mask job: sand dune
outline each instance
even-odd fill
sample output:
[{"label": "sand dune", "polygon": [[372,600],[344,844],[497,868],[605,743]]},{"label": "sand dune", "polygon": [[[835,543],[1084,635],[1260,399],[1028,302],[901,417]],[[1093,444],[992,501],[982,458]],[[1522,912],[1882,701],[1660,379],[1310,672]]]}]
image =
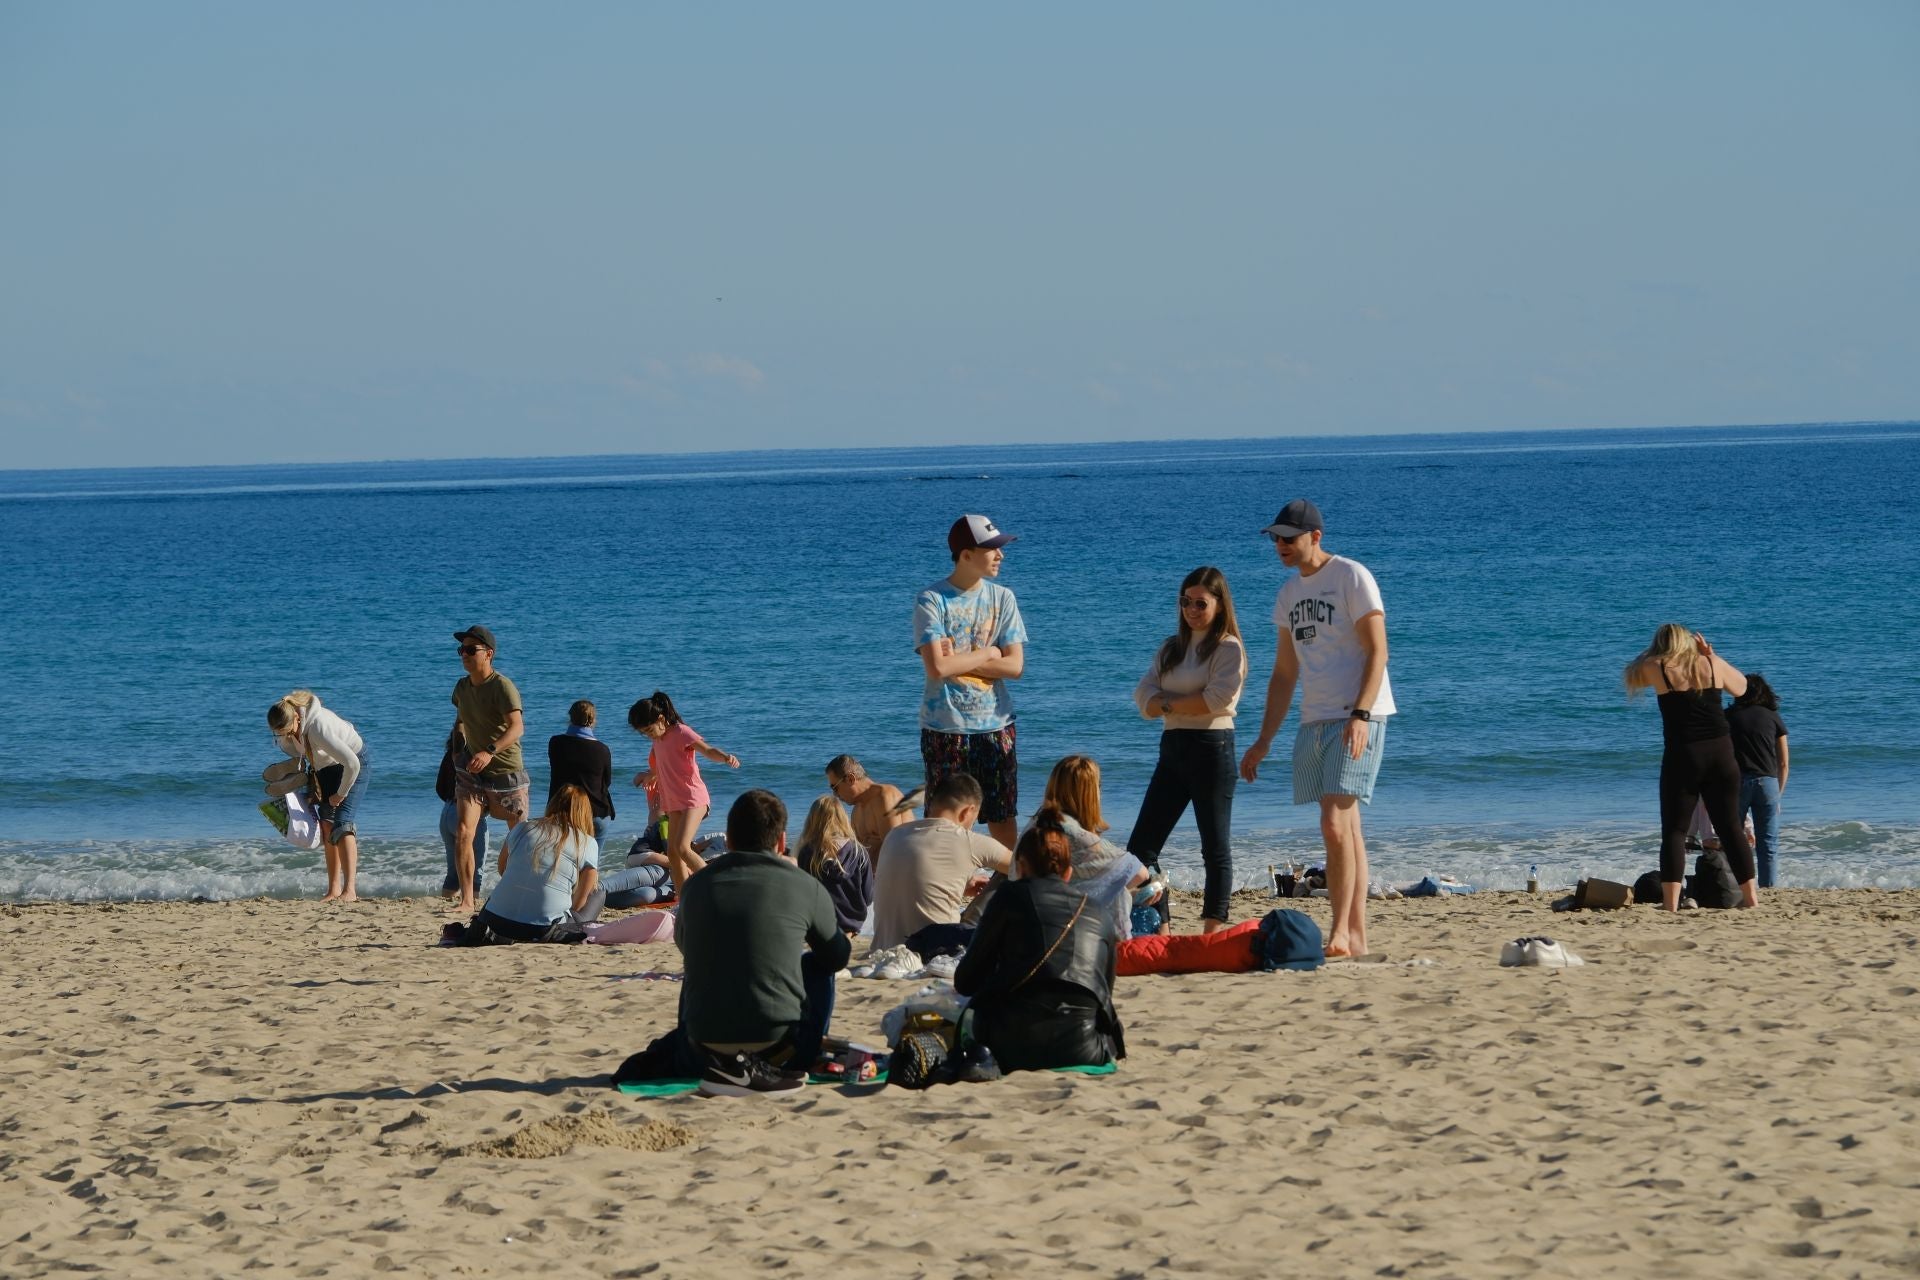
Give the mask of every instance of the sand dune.
[{"label": "sand dune", "polygon": [[[1032,1074],[920,1093],[815,1088],[790,1101],[644,1100],[603,1088],[608,1070],[672,1020],[679,985],[629,977],[679,967],[672,947],[430,949],[443,915],[436,902],[40,905],[0,908],[0,965],[12,1006],[0,1060],[0,1274],[355,1276],[367,1274],[681,1276],[768,1271],[903,1276],[1088,1274],[1643,1275],[1914,1274],[1920,1259],[1920,892],[1780,891],[1757,913],[1551,915],[1544,900],[1511,893],[1375,905],[1374,943],[1389,959],[1317,972],[1123,980],[1118,999],[1133,1054],[1111,1079]],[[838,1030],[866,1036],[914,984],[842,980]],[[1591,963],[1569,971],[1499,969],[1500,943],[1533,932],[1556,936]],[[1236,919],[1274,905],[1247,895]]]}]

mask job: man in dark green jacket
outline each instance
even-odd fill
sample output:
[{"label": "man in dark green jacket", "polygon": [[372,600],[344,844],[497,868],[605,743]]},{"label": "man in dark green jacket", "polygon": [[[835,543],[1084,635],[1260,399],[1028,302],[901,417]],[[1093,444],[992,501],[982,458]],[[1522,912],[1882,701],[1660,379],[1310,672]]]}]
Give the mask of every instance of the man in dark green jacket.
[{"label": "man in dark green jacket", "polygon": [[689,878],[683,888],[675,938],[685,957],[681,1028],[707,1061],[700,1092],[710,1095],[737,1096],[796,1091],[804,1082],[804,1070],[817,1061],[833,1005],[833,975],[846,966],[851,952],[825,888],[786,856],[787,809],[776,795],[756,788],[736,799],[726,820],[728,852]]}]

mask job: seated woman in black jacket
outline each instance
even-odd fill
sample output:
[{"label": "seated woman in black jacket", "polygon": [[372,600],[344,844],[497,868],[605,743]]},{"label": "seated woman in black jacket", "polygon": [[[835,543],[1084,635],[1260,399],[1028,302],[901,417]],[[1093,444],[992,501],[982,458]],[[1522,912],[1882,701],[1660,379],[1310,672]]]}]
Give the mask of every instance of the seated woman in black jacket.
[{"label": "seated woman in black jacket", "polygon": [[1003,1071],[1104,1064],[1125,1056],[1123,1032],[1111,999],[1117,948],[1109,912],[1102,911],[1071,883],[1072,845],[1057,807],[1043,807],[1014,851],[1021,878],[1001,885],[984,911],[971,944],[952,978],[956,991],[969,997],[972,1040],[987,1046]]}]

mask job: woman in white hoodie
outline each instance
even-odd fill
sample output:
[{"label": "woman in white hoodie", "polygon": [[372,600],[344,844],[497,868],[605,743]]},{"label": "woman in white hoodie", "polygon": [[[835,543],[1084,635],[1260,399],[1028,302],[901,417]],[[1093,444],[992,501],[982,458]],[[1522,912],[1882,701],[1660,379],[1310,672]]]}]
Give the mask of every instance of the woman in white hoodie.
[{"label": "woman in white hoodie", "polygon": [[351,723],[324,707],[311,691],[293,690],[270,707],[266,719],[280,746],[289,756],[306,759],[314,772],[316,809],[321,825],[329,888],[322,901],[357,902],[357,811],[368,780],[367,756],[363,740]]}]

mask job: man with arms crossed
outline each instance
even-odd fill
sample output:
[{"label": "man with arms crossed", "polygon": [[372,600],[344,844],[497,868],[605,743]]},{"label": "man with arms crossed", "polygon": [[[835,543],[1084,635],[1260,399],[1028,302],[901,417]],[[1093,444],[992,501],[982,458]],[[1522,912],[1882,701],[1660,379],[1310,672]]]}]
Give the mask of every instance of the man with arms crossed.
[{"label": "man with arms crossed", "polygon": [[[1026,635],[1013,592],[997,583],[1006,545],[1015,540],[983,515],[967,514],[951,525],[948,541],[954,567],[951,575],[917,594],[913,616],[914,646],[922,658],[925,678],[920,714],[921,746],[929,791],[945,776],[970,773],[983,791],[980,813],[996,841],[1010,849],[1017,839],[1017,774],[1014,716],[1006,681],[1022,677]],[[877,879],[885,872],[876,864]]]},{"label": "man with arms crossed", "polygon": [[522,703],[516,685],[492,666],[497,646],[490,628],[476,625],[454,633],[465,674],[456,684],[450,698],[457,711],[457,722],[462,748],[454,757],[458,828],[454,850],[459,891],[458,911],[475,911],[475,867],[471,848],[483,814],[505,821],[510,831],[527,816],[530,777],[524,770],[520,741],[524,734]]},{"label": "man with arms crossed", "polygon": [[1297,682],[1301,687],[1301,716],[1293,751],[1294,803],[1319,803],[1332,924],[1325,952],[1331,958],[1366,955],[1367,862],[1359,804],[1370,801],[1381,759],[1388,716],[1395,711],[1387,672],[1388,650],[1382,598],[1374,578],[1363,565],[1322,549],[1323,522],[1315,504],[1300,498],[1288,504],[1263,531],[1274,542],[1281,563],[1299,571],[1282,586],[1273,614],[1280,635],[1259,736],[1242,757],[1241,776],[1251,784],[1289,708]]}]

